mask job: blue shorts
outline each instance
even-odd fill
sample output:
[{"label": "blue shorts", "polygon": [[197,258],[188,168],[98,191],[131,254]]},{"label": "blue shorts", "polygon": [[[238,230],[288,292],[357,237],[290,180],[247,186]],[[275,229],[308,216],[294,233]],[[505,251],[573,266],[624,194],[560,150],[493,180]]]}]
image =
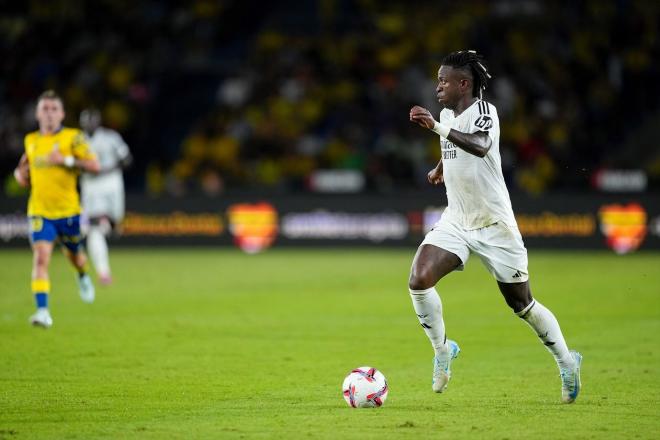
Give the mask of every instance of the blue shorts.
[{"label": "blue shorts", "polygon": [[30,239],[31,243],[38,241],[43,241],[54,242],[57,238],[67,248],[74,253],[78,253],[82,239],[80,228],[80,215],[56,219],[50,219],[37,216],[29,217],[30,229]]}]

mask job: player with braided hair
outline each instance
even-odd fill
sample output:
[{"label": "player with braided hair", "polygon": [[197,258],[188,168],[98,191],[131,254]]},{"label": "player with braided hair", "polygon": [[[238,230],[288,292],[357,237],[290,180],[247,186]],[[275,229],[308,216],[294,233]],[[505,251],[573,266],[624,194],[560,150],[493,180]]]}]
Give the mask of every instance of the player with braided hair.
[{"label": "player with braided hair", "polygon": [[527,322],[554,357],[559,368],[562,381],[562,401],[569,404],[576,400],[580,389],[580,369],[582,357],[579,352],[569,351],[556,318],[550,311],[532,297],[528,280],[527,253],[513,213],[509,195],[502,174],[499,146],[500,127],[496,107],[483,99],[483,93],[491,76],[482,57],[474,51],[466,50],[452,53],[445,57],[438,72],[437,98],[444,107],[437,122],[427,109],[415,105],[410,112],[410,120],[440,135],[442,155],[439,164],[427,174],[429,182],[435,185],[445,182],[448,205],[441,218],[427,235],[417,250],[410,273],[409,288],[416,314],[435,351],[432,388],[436,392],[445,391],[450,377],[450,363],[460,352],[457,342],[446,339],[441,300],[434,286],[446,275],[455,270],[462,270],[471,253],[477,254],[495,279],[506,302],[518,316]]},{"label": "player with braided hair", "polygon": [[483,93],[487,87],[488,81],[491,77],[485,64],[484,58],[473,50],[464,50],[451,53],[442,60],[442,65],[446,66],[450,66],[456,69],[460,69],[469,70],[472,76],[473,85],[472,96],[481,99],[483,98]]}]

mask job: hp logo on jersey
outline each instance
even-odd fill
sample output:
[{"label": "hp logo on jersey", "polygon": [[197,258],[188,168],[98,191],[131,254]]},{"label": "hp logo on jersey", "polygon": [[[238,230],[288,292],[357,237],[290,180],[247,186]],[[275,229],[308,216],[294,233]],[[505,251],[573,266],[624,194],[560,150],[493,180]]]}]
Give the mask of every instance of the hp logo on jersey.
[{"label": "hp logo on jersey", "polygon": [[493,127],[493,121],[491,117],[486,115],[480,115],[474,124],[475,126],[482,130],[487,130]]}]

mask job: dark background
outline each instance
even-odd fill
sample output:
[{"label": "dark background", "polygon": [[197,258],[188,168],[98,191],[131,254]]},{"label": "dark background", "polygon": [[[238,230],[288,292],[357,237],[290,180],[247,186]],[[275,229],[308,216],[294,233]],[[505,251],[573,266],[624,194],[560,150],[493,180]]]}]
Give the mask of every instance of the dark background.
[{"label": "dark background", "polygon": [[6,195],[17,194],[10,174],[22,152],[24,134],[36,128],[33,115],[35,99],[46,88],[53,88],[63,96],[67,112],[66,125],[76,126],[79,112],[90,105],[102,109],[105,125],[120,131],[132,149],[136,162],[125,174],[129,193],[183,197],[202,193],[213,198],[237,191],[283,194],[310,192],[309,178],[317,169],[353,169],[367,179],[363,192],[379,194],[403,189],[430,191],[424,177],[439,157],[437,137],[408,122],[408,109],[414,104],[426,105],[436,114],[440,109],[434,101],[435,77],[441,58],[452,50],[471,48],[484,54],[494,77],[485,96],[497,106],[502,124],[501,150],[504,170],[511,192],[540,196],[553,192],[594,192],[594,174],[603,169],[642,170],[649,180],[645,190],[657,193],[660,187],[660,150],[655,129],[659,121],[659,1],[439,1],[418,3],[338,0],[310,1],[192,1],[188,2],[35,0],[26,2],[0,2],[0,171]]}]

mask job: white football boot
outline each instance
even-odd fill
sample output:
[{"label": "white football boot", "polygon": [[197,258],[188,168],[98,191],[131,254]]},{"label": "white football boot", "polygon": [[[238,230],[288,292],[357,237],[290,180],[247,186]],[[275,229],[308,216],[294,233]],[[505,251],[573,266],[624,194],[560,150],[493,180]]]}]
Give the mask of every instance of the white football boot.
[{"label": "white football boot", "polygon": [[570,353],[574,361],[574,365],[572,368],[560,369],[560,375],[562,383],[562,403],[573,403],[577,398],[581,388],[580,373],[581,364],[582,360],[582,356],[579,352],[571,350]]},{"label": "white football boot", "polygon": [[53,321],[48,309],[44,307],[41,308],[38,308],[34,314],[30,316],[29,321],[31,325],[46,328],[46,329],[52,327]]},{"label": "white football boot", "polygon": [[434,357],[433,366],[434,365],[432,387],[433,391],[437,393],[442,393],[446,389],[451,376],[450,364],[452,360],[456,358],[460,352],[460,348],[456,342],[452,340],[447,340],[448,350],[444,355]]},{"label": "white football boot", "polygon": [[80,296],[83,302],[88,303],[93,303],[95,299],[95,289],[91,278],[89,274],[85,274],[81,276],[78,275],[78,280],[79,290]]}]

